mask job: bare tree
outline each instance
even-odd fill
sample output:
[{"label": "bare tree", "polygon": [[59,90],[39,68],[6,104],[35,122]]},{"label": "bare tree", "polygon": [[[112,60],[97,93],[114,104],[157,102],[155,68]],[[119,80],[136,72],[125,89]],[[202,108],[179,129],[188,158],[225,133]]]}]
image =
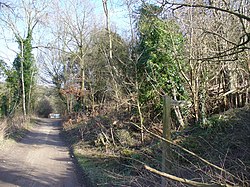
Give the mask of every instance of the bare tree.
[{"label": "bare tree", "polygon": [[193,109],[195,118],[197,123],[201,117],[205,123],[207,113],[211,113],[231,107],[244,105],[244,102],[242,102],[248,93],[249,81],[249,73],[247,73],[247,58],[243,59],[242,57],[249,53],[249,13],[246,8],[250,6],[248,1],[227,1],[229,2],[207,1],[209,2],[188,0],[183,3],[178,3],[166,1],[163,5],[167,10],[172,10],[176,19],[178,19],[186,39],[186,65],[180,67],[181,72],[187,83],[193,103]]},{"label": "bare tree", "polygon": [[47,67],[52,67],[48,72],[55,77],[57,76],[57,67],[61,67],[61,75],[65,81],[62,85],[57,85],[59,90],[68,92],[70,89],[74,89],[74,92],[66,94],[68,106],[68,112],[72,112],[73,104],[74,97],[77,97],[77,101],[81,106],[81,112],[84,108],[84,102],[86,94],[85,92],[86,86],[85,84],[86,80],[86,66],[87,56],[90,52],[91,37],[90,33],[92,32],[95,27],[95,22],[94,15],[93,6],[90,2],[79,0],[72,0],[66,2],[67,6],[60,6],[64,1],[55,2],[51,6],[54,11],[50,14],[54,15],[50,21],[49,27],[51,28],[51,40],[48,45],[45,45],[44,50],[51,54],[48,50],[52,50],[56,55],[56,62],[44,62],[47,63],[52,63],[52,66]]}]

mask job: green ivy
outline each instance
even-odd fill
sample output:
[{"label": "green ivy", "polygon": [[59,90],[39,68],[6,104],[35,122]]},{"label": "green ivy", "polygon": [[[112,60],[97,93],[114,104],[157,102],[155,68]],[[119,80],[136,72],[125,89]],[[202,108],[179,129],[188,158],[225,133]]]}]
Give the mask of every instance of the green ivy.
[{"label": "green ivy", "polygon": [[[137,48],[137,52],[141,56],[137,64],[138,68],[138,80],[141,84],[140,85],[140,93],[139,97],[140,101],[146,107],[144,107],[146,111],[154,111],[158,113],[161,112],[162,105],[160,96],[159,92],[172,96],[173,91],[174,87],[177,91],[178,99],[182,99],[181,97],[185,95],[185,91],[183,85],[184,81],[181,75],[178,67],[178,63],[182,63],[180,60],[178,61],[177,57],[181,56],[183,51],[184,41],[182,34],[179,30],[179,28],[175,21],[171,20],[165,20],[160,17],[161,13],[161,8],[154,5],[150,5],[146,4],[141,7],[140,12],[140,16],[137,24],[138,30],[138,36],[139,40]],[[155,107],[150,109],[146,106],[151,103],[150,107]]]}]

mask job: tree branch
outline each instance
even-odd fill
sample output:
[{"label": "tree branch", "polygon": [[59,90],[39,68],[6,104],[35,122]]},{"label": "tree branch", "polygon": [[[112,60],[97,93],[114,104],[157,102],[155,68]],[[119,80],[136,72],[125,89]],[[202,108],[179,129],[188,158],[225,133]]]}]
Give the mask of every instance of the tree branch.
[{"label": "tree branch", "polygon": [[163,6],[167,5],[178,6],[178,8],[183,7],[191,7],[191,8],[193,7],[204,8],[216,10],[223,12],[225,12],[236,16],[241,19],[243,19],[249,21],[250,21],[250,17],[243,14],[239,13],[229,10],[214,6],[210,5],[194,4],[178,3],[176,3],[172,2],[172,3],[168,1],[165,1],[163,4]]},{"label": "tree branch", "polygon": [[199,182],[194,181],[183,178],[178,177],[164,172],[162,172],[150,167],[151,166],[144,165],[145,169],[147,169],[149,171],[166,178],[179,182],[193,186],[198,187],[232,187],[231,185],[225,184],[211,184]]},{"label": "tree branch", "polygon": [[7,7],[7,8],[11,8],[10,5],[6,4],[8,3],[0,2],[0,8]]}]

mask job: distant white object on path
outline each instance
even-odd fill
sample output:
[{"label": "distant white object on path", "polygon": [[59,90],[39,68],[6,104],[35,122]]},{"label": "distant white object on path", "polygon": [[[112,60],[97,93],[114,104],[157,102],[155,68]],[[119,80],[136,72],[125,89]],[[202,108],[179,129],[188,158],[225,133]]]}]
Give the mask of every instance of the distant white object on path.
[{"label": "distant white object on path", "polygon": [[49,118],[54,119],[59,119],[60,118],[60,114],[56,114],[53,113],[49,114]]}]

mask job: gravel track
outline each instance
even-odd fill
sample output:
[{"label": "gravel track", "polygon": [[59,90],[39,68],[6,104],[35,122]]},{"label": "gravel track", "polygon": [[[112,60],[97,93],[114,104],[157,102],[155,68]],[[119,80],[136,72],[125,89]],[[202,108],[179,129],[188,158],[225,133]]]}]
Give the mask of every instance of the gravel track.
[{"label": "gravel track", "polygon": [[60,121],[51,119],[38,119],[37,124],[27,135],[23,140],[17,143],[14,142],[5,146],[0,149],[0,187],[9,187],[13,186],[30,187],[40,187],[44,186],[63,187],[76,187],[81,186],[77,180],[77,178],[73,162],[70,157],[68,149],[60,138],[59,133]]}]

